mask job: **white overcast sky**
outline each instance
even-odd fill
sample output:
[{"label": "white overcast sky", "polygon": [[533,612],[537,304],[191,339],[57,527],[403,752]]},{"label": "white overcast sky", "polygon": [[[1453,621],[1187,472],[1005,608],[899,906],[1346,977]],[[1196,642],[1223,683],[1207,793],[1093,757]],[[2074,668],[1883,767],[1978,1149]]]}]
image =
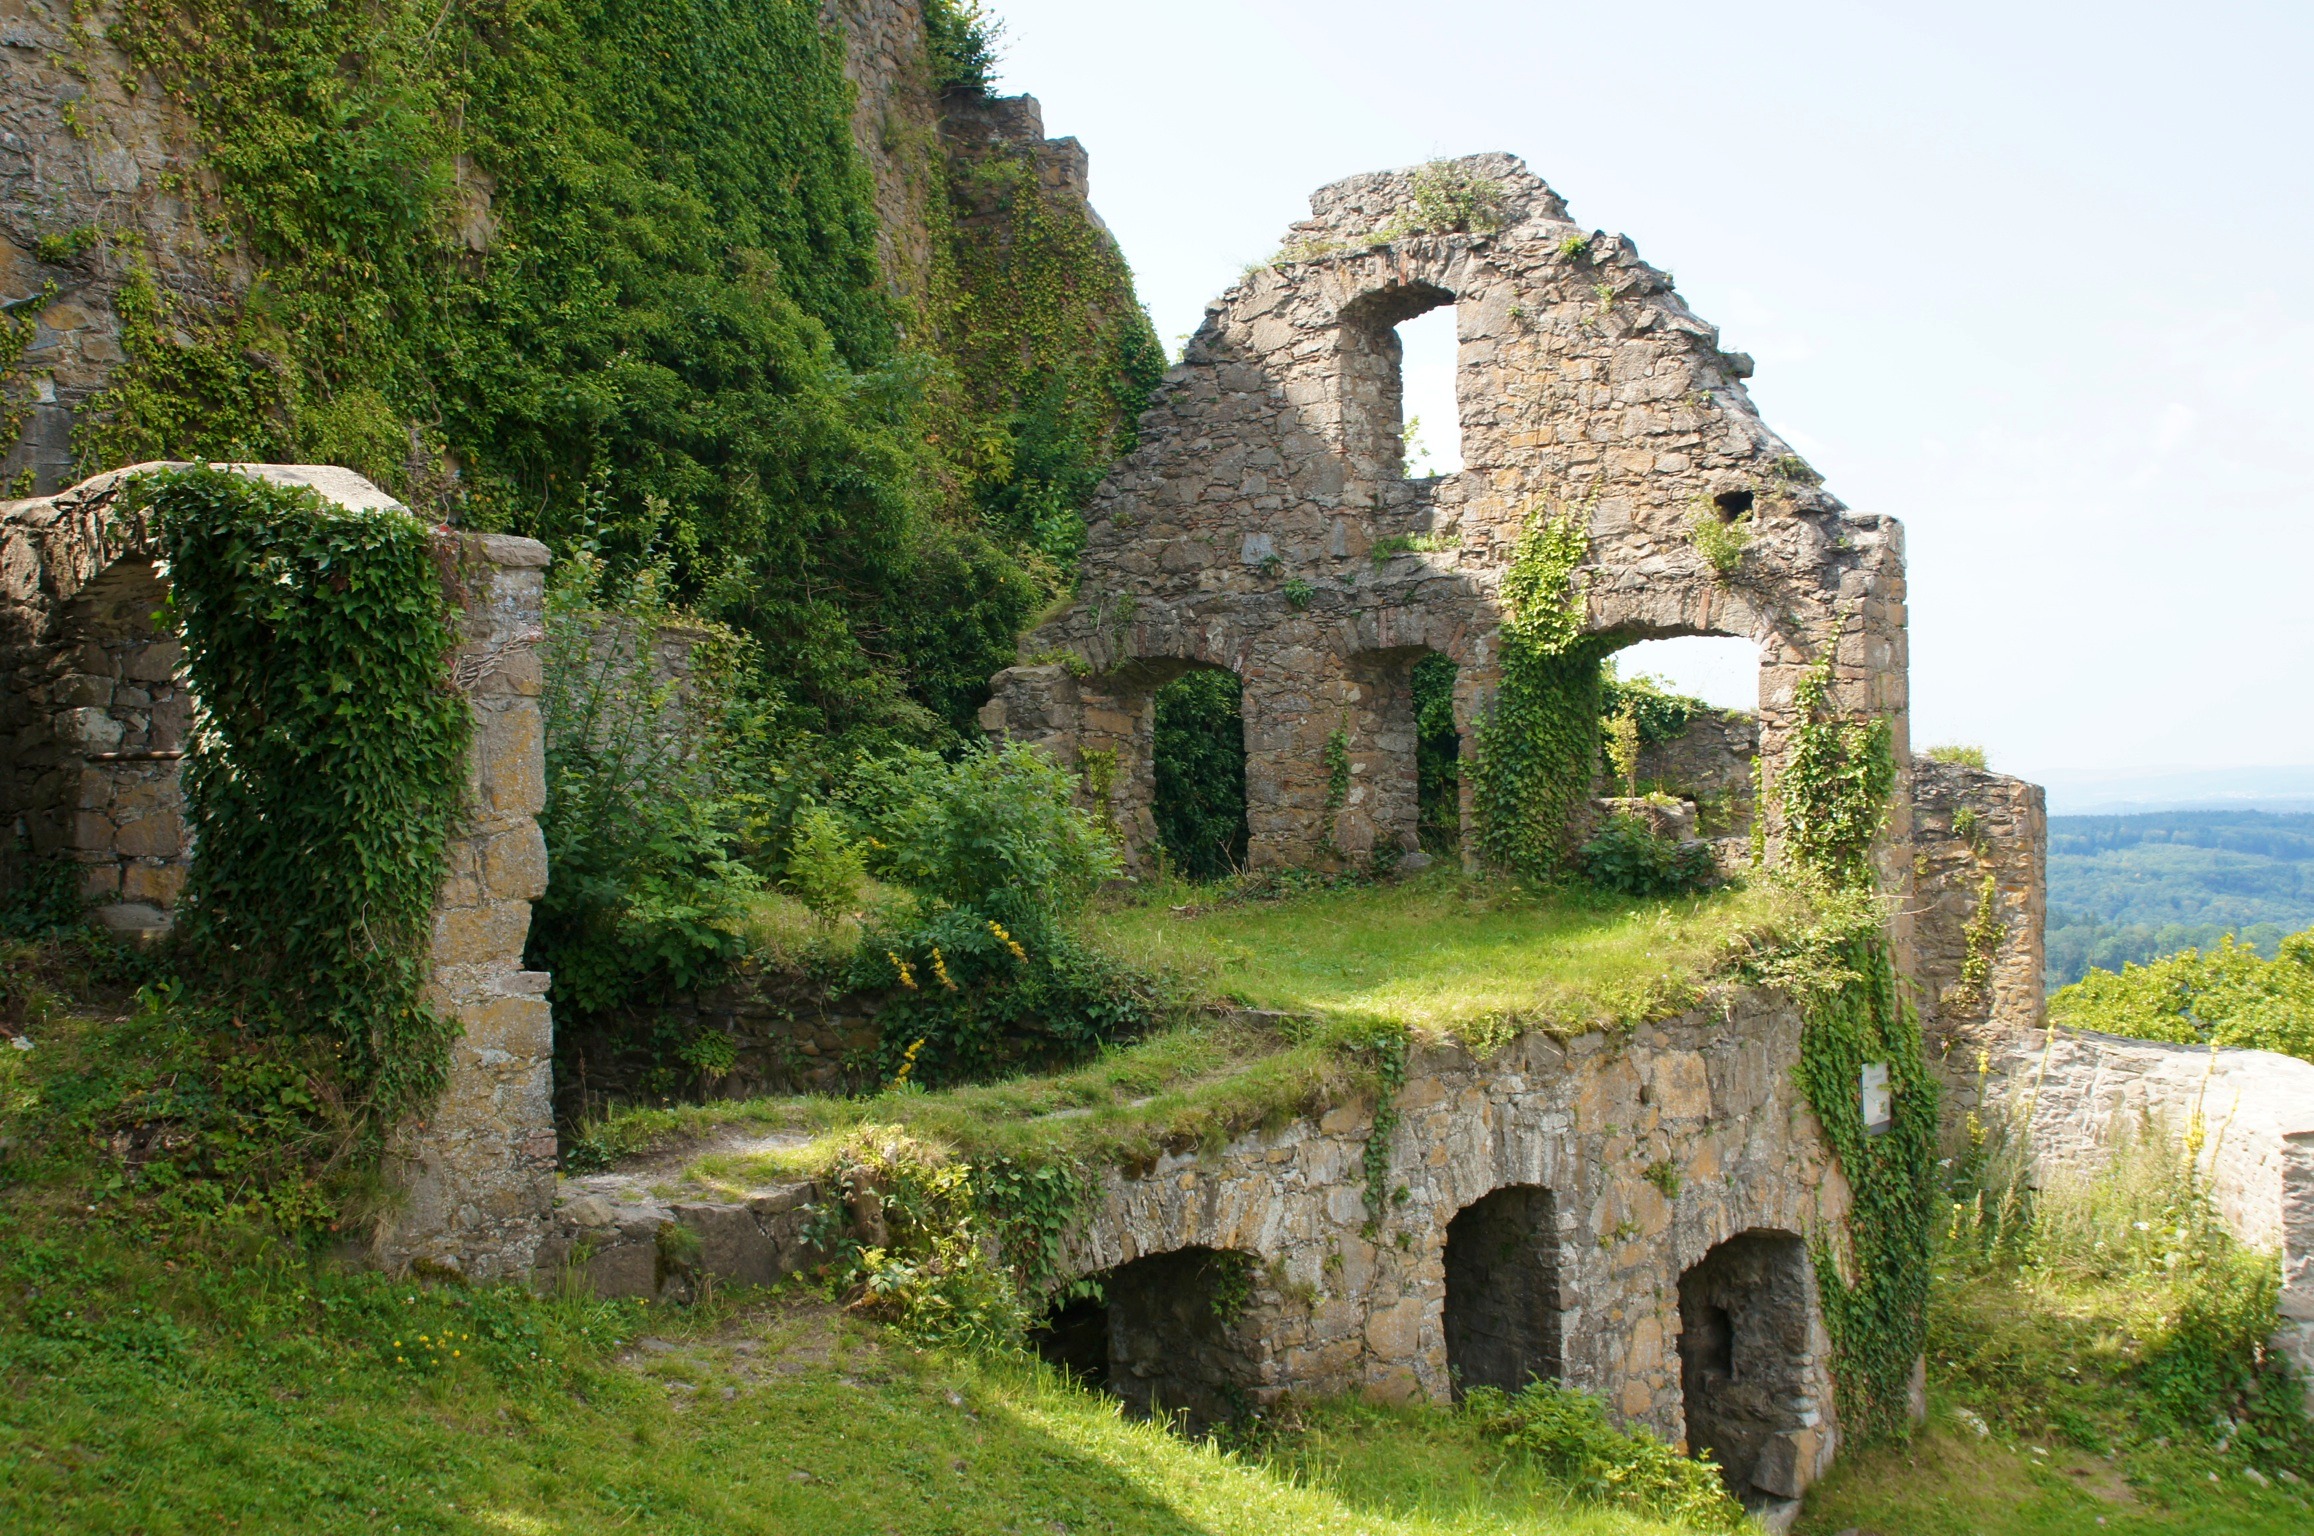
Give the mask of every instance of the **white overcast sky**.
[{"label": "white overcast sky", "polygon": [[[1914,742],[1978,742],[2005,771],[2062,782],[2101,772],[2314,764],[2314,34],[2314,3],[1980,3],[1598,4],[1309,0],[995,0],[1007,30],[1001,88],[1039,96],[1050,135],[1077,135],[1091,151],[1094,202],[1118,236],[1170,345],[1247,263],[1271,253],[1315,186],[1360,171],[1497,148],[1521,154],[1587,225],[1625,233],[1757,367],[1755,401],[1854,508],[1899,515],[1909,528]],[[1410,408],[1434,422],[1451,400],[1410,363]]]}]

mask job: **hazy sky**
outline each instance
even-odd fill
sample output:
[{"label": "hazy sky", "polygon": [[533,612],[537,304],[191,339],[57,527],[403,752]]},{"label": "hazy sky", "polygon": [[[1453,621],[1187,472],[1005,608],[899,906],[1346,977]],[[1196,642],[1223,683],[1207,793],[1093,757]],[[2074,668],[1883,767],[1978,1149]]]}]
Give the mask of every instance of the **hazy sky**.
[{"label": "hazy sky", "polygon": [[[1091,150],[1094,201],[1121,241],[1162,334],[1172,343],[1246,264],[1268,256],[1315,186],[1360,171],[1497,148],[1516,153],[1568,200],[1579,223],[1625,233],[1757,367],[1754,400],[1854,508],[1899,515],[1909,530],[1914,740],[1979,742],[2006,771],[2062,779],[2086,771],[2314,763],[2314,4],[1724,4],[1405,3],[995,0],[1008,31],[1002,88],[1039,95],[1051,135],[1077,135]],[[1448,405],[1410,360],[1410,408],[1433,422]]]}]

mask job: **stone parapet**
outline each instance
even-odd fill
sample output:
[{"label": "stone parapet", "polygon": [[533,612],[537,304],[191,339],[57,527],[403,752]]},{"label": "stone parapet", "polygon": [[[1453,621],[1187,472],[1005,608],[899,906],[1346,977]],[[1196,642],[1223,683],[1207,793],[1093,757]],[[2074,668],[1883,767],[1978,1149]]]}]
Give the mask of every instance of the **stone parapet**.
[{"label": "stone parapet", "polygon": [[2006,1031],[1988,1052],[1987,1098],[2000,1123],[2021,1137],[2035,1179],[2095,1173],[2108,1165],[2123,1138],[2146,1132],[2178,1138],[2199,1127],[2199,1164],[2218,1210],[2241,1243],[2279,1256],[2282,1327],[2276,1339],[2309,1384],[2309,1407],[2314,1410],[2314,1064],[2271,1052],[2200,1047],[2052,1028]]}]

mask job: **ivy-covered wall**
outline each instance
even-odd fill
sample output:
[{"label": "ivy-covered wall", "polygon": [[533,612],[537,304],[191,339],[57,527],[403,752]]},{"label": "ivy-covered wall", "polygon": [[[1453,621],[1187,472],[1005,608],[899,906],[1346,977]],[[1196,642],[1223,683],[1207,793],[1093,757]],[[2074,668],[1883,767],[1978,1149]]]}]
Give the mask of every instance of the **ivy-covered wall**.
[{"label": "ivy-covered wall", "polygon": [[1128,433],[1159,357],[1122,262],[1080,194],[1047,173],[1048,147],[1005,132],[942,136],[943,117],[1009,119],[986,98],[986,50],[953,0],[620,0],[437,5],[415,0],[128,0],[34,16],[42,59],[8,49],[6,127],[40,146],[53,170],[0,202],[0,281],[9,305],[0,368],[19,444],[4,468],[20,495],[83,471],[155,456],[333,462],[360,470],[429,515],[599,552],[615,566],[663,563],[684,601],[769,639],[771,717],[784,733],[929,739],[966,724],[1023,622],[1059,590],[1075,509]]}]

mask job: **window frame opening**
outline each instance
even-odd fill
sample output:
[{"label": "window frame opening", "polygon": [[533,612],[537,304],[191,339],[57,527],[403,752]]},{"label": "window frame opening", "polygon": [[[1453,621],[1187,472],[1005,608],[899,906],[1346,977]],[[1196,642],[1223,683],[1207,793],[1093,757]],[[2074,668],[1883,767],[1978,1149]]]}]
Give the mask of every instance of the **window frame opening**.
[{"label": "window frame opening", "polygon": [[1200,882],[1229,878],[1245,869],[1250,840],[1242,678],[1229,669],[1199,666],[1185,670],[1152,691],[1151,806],[1158,846],[1172,873]]}]

